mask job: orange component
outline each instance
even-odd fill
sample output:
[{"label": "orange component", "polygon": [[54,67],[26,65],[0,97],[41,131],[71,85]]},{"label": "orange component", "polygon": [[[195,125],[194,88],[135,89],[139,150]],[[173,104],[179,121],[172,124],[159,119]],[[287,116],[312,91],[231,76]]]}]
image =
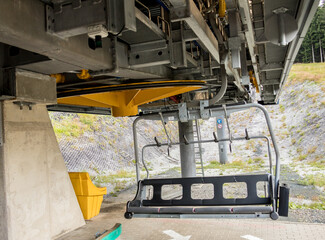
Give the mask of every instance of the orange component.
[{"label": "orange component", "polygon": [[59,73],[60,74],[51,74],[50,76],[56,79],[56,83],[58,84],[59,83],[64,83],[65,81],[65,76],[64,75]]},{"label": "orange component", "polygon": [[256,88],[256,92],[259,93],[260,92],[258,84],[256,79],[253,74],[253,71],[249,71],[250,81],[255,87]]},{"label": "orange component", "polygon": [[226,5],[225,0],[219,0],[219,6],[218,13],[220,18],[224,18],[225,16],[226,9]]},{"label": "orange component", "polygon": [[86,80],[91,78],[91,76],[88,71],[89,70],[83,69],[82,68],[81,72],[82,73],[76,74],[79,79],[81,79]]}]

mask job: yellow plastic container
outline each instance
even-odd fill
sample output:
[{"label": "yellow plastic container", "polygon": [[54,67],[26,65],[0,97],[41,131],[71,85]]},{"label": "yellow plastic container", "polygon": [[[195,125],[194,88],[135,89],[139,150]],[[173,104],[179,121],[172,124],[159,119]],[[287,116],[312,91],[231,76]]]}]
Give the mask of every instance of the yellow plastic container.
[{"label": "yellow plastic container", "polygon": [[69,175],[76,195],[82,212],[84,217],[84,219],[88,220],[93,217],[99,214],[101,205],[103,200],[103,195],[107,194],[107,187],[101,188],[96,187],[92,182],[87,172],[70,172]]}]

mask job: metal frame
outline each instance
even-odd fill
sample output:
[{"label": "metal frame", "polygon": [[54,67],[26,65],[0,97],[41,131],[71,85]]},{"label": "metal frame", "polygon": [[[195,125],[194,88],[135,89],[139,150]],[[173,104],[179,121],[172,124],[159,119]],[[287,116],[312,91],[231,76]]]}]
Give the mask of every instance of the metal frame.
[{"label": "metal frame", "polygon": [[[294,3],[277,0],[271,1],[264,5],[259,1],[239,1],[227,0],[227,6],[228,18],[210,18],[217,12],[209,5],[210,16],[205,16],[204,11],[192,0],[173,0],[162,6],[171,15],[158,16],[157,21],[152,12],[152,21],[147,15],[147,10],[152,11],[150,4],[142,10],[135,8],[135,0],[103,0],[67,1],[53,0],[47,1],[21,0],[17,2],[0,0],[0,9],[7,9],[0,15],[0,42],[11,45],[30,52],[40,54],[30,63],[20,68],[45,74],[75,72],[88,69],[92,76],[101,75],[114,76],[132,79],[145,79],[154,78],[155,82],[158,78],[171,79],[199,79],[208,77],[218,84],[218,65],[224,61],[231,61],[227,65],[227,72],[230,76],[225,98],[237,100],[250,99],[243,85],[250,85],[244,69],[253,67],[257,83],[266,85],[262,91],[262,103],[277,102],[283,85],[312,18],[320,1],[304,0]],[[280,7],[284,5],[295,15],[299,28],[298,36],[289,46],[280,49],[273,46],[267,41],[259,42],[263,36],[264,23],[270,12]],[[112,35],[102,40],[103,48],[99,48],[94,51],[88,47],[88,27],[95,26],[103,26],[103,31]],[[129,47],[136,44],[151,43],[159,40],[165,41],[166,45],[163,49],[157,50],[149,48],[142,52],[142,56],[137,60],[138,51],[129,51]],[[201,56],[197,59],[192,58],[188,45],[189,41],[193,41]],[[241,47],[245,53],[246,46],[249,50],[251,61],[244,65],[247,60],[243,54],[239,58],[238,53]],[[230,35],[228,39],[223,33],[226,21],[229,21]],[[269,59],[270,52],[280,53],[276,60]],[[228,48],[232,53],[232,59],[224,56]],[[203,89],[212,92],[217,91],[215,86]],[[157,24],[165,26],[165,31],[161,30]],[[241,74],[234,68],[242,68]],[[279,81],[267,81],[270,79],[279,79]],[[165,21],[171,18],[171,22]],[[233,92],[237,91],[234,97]]]},{"label": "metal frame", "polygon": [[[45,28],[46,24],[46,20],[44,8],[44,4],[40,1],[30,0],[19,1],[19,5],[14,1],[0,0],[0,9],[7,9],[0,14],[0,42],[19,47],[29,51],[37,53],[70,65],[70,70],[85,69],[99,70],[104,69],[112,69],[113,67],[111,51],[111,44],[110,39],[103,39],[103,48],[95,51],[88,48],[87,36],[78,36],[67,40],[61,39],[56,36],[47,33]],[[17,16],[19,16],[19,21],[17,21]]]},{"label": "metal frame", "polygon": [[[254,103],[249,104],[239,105],[226,106],[226,108],[229,112],[245,110],[251,108],[256,108],[260,109],[263,113],[265,117],[268,129],[270,133],[271,139],[273,146],[276,158],[275,184],[278,185],[279,181],[280,163],[280,158],[279,149],[275,140],[275,136],[271,122],[271,120],[266,109],[262,105]],[[140,166],[139,167],[140,162],[138,144],[137,128],[137,123],[141,120],[161,120],[161,115],[154,113],[156,114],[150,114],[141,116],[135,119],[133,123],[133,135],[135,156],[137,177],[137,181],[140,180],[139,176],[140,176],[139,172]],[[178,111],[170,111],[172,112],[167,112],[163,114],[165,121],[179,121],[181,118]],[[224,107],[208,107],[205,109],[209,109],[210,117],[217,117],[224,114]],[[188,120],[201,119],[200,110],[188,110],[186,115]]]},{"label": "metal frame", "polygon": [[[149,171],[147,167],[147,165],[144,159],[144,153],[145,149],[152,147],[170,146],[185,145],[197,144],[208,143],[214,143],[236,141],[248,140],[253,139],[266,139],[267,143],[269,161],[270,165],[270,174],[273,175],[272,160],[270,141],[268,137],[266,136],[248,136],[236,138],[232,138],[218,139],[215,136],[215,132],[214,134],[215,139],[209,140],[203,140],[193,141],[183,142],[165,143],[161,143],[157,142],[156,144],[148,144],[143,147],[141,153],[141,157],[142,155],[141,161],[147,173],[147,179],[149,179]],[[140,180],[140,175],[139,178]]]},{"label": "metal frame", "polygon": [[[268,147],[268,152],[270,163],[270,177],[269,181],[271,188],[271,198],[270,202],[273,206],[269,214],[272,219],[278,219],[277,206],[279,181],[280,167],[279,150],[275,138],[270,118],[265,108],[258,104],[246,104],[244,105],[238,105],[218,107],[208,107],[210,117],[216,117],[224,114],[226,111],[231,112],[245,110],[252,107],[260,109],[263,113],[265,117],[268,129],[269,130],[276,158],[275,175],[273,179],[273,170],[269,138],[262,136],[254,136],[250,137],[246,131],[246,137],[236,138],[231,137],[226,139],[217,139],[216,137],[212,140],[205,140],[189,142],[185,141],[184,142],[172,143],[170,145],[192,144],[197,143],[203,143],[224,141],[243,140],[258,138],[262,138],[267,139]],[[141,191],[142,185],[150,180],[140,180],[140,168],[139,153],[136,127],[138,122],[143,119],[150,120],[160,120],[162,115],[156,114],[149,114],[137,118],[133,123],[133,132],[136,166],[137,180],[139,185],[138,188],[138,192],[136,198],[132,201],[128,203],[126,215],[131,214],[133,211],[142,214],[142,210],[131,208],[134,207],[142,208],[142,200],[140,200],[144,193]],[[167,121],[179,121],[180,119],[177,111],[164,113],[163,118]],[[200,112],[197,110],[187,110],[187,120],[200,119]],[[143,150],[149,147],[166,146],[169,144],[167,143],[158,143],[154,144],[147,144],[142,150],[142,161],[147,173],[147,178],[149,175],[148,171],[143,158]],[[187,209],[183,210],[178,208],[174,209],[168,208],[165,213],[176,213],[171,211],[175,211],[181,214],[187,214],[189,210]],[[156,209],[144,210],[151,214],[157,213],[161,213],[161,208]],[[205,182],[205,178],[194,178],[189,181],[201,181]],[[255,208],[253,208],[244,210],[244,213],[253,213]],[[168,184],[168,181],[160,180],[164,182],[164,184]],[[212,214],[215,209],[214,209],[210,209]],[[159,194],[159,192],[155,192],[155,195]],[[171,180],[175,182],[179,180]]]},{"label": "metal frame", "polygon": [[171,22],[181,21],[185,21],[190,27],[204,47],[208,50],[214,59],[220,64],[220,56],[219,51],[218,42],[209,27],[206,23],[202,15],[196,6],[193,0],[186,0],[186,5],[183,5],[172,8],[171,13]]},{"label": "metal frame", "polygon": [[[223,206],[246,205],[268,205],[273,203],[273,196],[271,174],[257,174],[255,175],[231,175],[227,176],[205,177],[181,178],[157,179],[147,179],[139,181],[137,194],[133,201],[128,203],[129,208],[153,207],[164,206],[164,207],[171,206]],[[223,194],[223,185],[226,183],[242,183],[242,182],[247,184],[247,197],[243,198],[225,198]],[[193,184],[213,184],[214,196],[210,199],[193,199],[191,196],[191,188]],[[183,192],[181,199],[174,199],[164,200],[162,197],[162,185],[181,185]],[[258,197],[256,189],[256,184],[259,182],[269,182],[270,184],[267,190],[269,197]],[[151,212],[164,213],[172,213],[172,211],[177,212],[171,208],[164,208],[165,211],[159,210],[155,208],[147,208],[146,210],[134,209],[139,213]],[[142,199],[143,191],[146,186],[153,186],[153,199]],[[190,213],[207,213],[206,209],[196,207],[194,212],[192,207]],[[227,207],[225,213],[237,213]],[[214,208],[215,211],[220,211],[220,208]],[[219,212],[210,212],[214,214]],[[274,208],[267,208],[272,210]]]}]

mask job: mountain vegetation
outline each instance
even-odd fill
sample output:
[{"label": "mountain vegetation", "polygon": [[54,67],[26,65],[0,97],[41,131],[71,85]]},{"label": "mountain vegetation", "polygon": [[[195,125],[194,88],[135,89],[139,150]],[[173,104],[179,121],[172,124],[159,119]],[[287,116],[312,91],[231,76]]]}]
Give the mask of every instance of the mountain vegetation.
[{"label": "mountain vegetation", "polygon": [[324,52],[325,44],[325,5],[324,3],[319,7],[318,7],[317,11],[312,21],[308,31],[303,42],[296,58],[295,62],[302,63],[306,63],[323,62],[325,61],[324,56],[325,50]]}]

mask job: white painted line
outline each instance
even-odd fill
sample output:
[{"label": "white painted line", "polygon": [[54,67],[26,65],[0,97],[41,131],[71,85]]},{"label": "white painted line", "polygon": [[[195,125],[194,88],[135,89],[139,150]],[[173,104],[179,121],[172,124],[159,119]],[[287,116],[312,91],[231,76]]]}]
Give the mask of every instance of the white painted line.
[{"label": "white painted line", "polygon": [[165,233],[165,234],[170,236],[171,237],[173,238],[170,240],[188,240],[192,237],[190,236],[183,236],[176,232],[172,230],[166,230],[162,232]]},{"label": "white painted line", "polygon": [[245,235],[240,237],[248,240],[263,240],[263,239],[250,235]]}]

